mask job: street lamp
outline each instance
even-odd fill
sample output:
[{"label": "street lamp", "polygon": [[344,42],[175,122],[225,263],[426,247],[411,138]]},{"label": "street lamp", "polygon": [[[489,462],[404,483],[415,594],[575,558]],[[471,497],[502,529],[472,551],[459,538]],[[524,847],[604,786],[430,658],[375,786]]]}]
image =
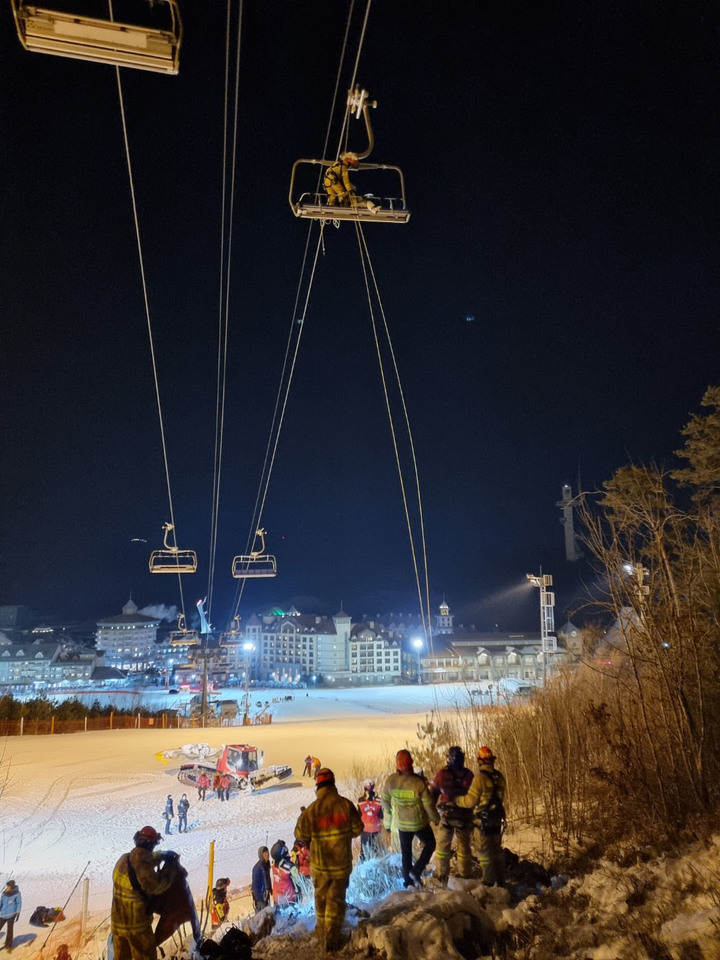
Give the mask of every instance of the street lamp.
[{"label": "street lamp", "polygon": [[556,639],[552,634],[554,630],[554,617],[555,595],[546,589],[554,584],[552,576],[541,572],[539,575],[526,574],[527,580],[534,586],[539,588],[540,592],[541,647],[543,670],[543,687],[546,683],[547,669],[547,655],[549,648],[556,649]]},{"label": "street lamp", "polygon": [[417,653],[417,670],[418,684],[422,683],[421,678],[421,663],[420,652],[424,644],[422,638],[417,637],[412,640],[412,646],[416,649]]}]

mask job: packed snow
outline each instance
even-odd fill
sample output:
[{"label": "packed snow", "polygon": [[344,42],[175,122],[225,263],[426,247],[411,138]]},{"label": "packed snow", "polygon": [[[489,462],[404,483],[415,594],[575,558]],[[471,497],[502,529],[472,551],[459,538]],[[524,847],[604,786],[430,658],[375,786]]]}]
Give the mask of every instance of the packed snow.
[{"label": "packed snow", "polygon": [[[73,958],[99,958],[108,932],[112,868],[119,855],[131,848],[133,832],[148,823],[162,832],[166,794],[178,800],[185,791],[191,801],[187,834],[177,834],[177,817],[163,847],[178,851],[197,901],[207,888],[209,847],[214,840],[214,876],[230,876],[231,922],[248,924],[256,933],[273,933],[256,944],[254,955],[270,960],[285,957],[301,960],[315,958],[313,904],[252,917],[247,888],[258,847],[283,838],[290,846],[299,809],[315,799],[312,781],[301,776],[304,756],[310,752],[336,771],[340,792],[356,799],[364,776],[381,781],[392,770],[395,751],[414,742],[418,723],[431,710],[453,710],[469,703],[469,691],[462,687],[414,687],[301,691],[288,701],[283,690],[263,691],[256,699],[275,699],[272,725],[226,728],[113,731],[4,739],[0,747],[1,794],[0,879],[15,878],[23,894],[23,911],[16,929],[16,950],[27,957],[56,956],[59,944],[69,943]],[[502,944],[518,959],[554,955],[575,960],[684,960],[720,960],[720,899],[716,892],[720,875],[720,841],[697,845],[688,858],[631,863],[621,869],[602,860],[582,876],[554,879],[550,887],[517,882],[502,890],[452,878],[447,891],[428,880],[424,890],[403,891],[397,853],[355,868],[348,896],[348,945],[340,952],[343,958],[379,957],[388,960],[451,960],[461,957],[490,956]],[[266,764],[291,764],[296,772],[290,780],[252,792],[234,792],[227,803],[210,794],[204,803],[177,779],[178,768],[189,753],[218,749],[222,743],[249,742],[264,751]],[[67,918],[54,929],[38,930],[27,922],[38,905],[64,906]],[[510,831],[505,845],[523,857],[531,853],[530,841]],[[81,942],[80,924],[84,878],[89,878],[89,921]],[[158,690],[151,707],[177,699]]]}]

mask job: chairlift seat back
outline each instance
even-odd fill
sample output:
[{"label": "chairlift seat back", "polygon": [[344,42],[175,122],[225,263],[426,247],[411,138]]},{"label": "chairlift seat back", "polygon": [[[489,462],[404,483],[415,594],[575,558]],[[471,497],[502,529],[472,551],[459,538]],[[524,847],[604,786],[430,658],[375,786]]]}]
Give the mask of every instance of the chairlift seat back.
[{"label": "chairlift seat back", "polygon": [[197,569],[197,553],[193,550],[156,550],[152,552],[149,561],[149,568],[151,573],[168,573],[172,574],[183,573],[195,573]]},{"label": "chairlift seat back", "polygon": [[277,576],[277,568],[275,556],[270,555],[239,555],[234,558],[232,564],[232,576],[236,579],[245,579],[268,578]]},{"label": "chairlift seat back", "polygon": [[167,30],[72,14],[31,5],[22,0],[12,0],[18,36],[24,48],[30,51],[174,75],[178,73],[182,26],[175,0],[167,0],[170,14],[170,24]]}]

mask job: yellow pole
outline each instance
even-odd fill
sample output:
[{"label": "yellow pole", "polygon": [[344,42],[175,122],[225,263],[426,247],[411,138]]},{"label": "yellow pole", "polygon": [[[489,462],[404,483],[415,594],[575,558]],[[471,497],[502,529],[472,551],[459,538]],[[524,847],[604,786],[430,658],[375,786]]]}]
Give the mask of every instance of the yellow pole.
[{"label": "yellow pole", "polygon": [[215,841],[214,840],[210,842],[208,874],[208,882],[206,900],[208,913],[209,913],[212,894],[213,884],[214,860],[214,845]]}]

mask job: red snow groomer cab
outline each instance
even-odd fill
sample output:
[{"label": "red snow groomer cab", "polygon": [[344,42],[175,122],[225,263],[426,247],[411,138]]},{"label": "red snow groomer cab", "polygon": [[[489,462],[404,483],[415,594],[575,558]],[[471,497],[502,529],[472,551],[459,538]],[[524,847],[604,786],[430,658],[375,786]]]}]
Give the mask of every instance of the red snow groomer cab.
[{"label": "red snow groomer cab", "polygon": [[216,773],[227,774],[238,789],[243,790],[249,786],[251,790],[276,782],[281,782],[293,776],[292,767],[285,765],[275,765],[262,769],[264,761],[263,751],[254,746],[242,744],[222,745],[220,756],[214,766],[207,762],[199,762],[181,765],[178,775],[180,782],[188,786],[195,786],[198,776],[203,772],[207,773],[211,781]]}]

